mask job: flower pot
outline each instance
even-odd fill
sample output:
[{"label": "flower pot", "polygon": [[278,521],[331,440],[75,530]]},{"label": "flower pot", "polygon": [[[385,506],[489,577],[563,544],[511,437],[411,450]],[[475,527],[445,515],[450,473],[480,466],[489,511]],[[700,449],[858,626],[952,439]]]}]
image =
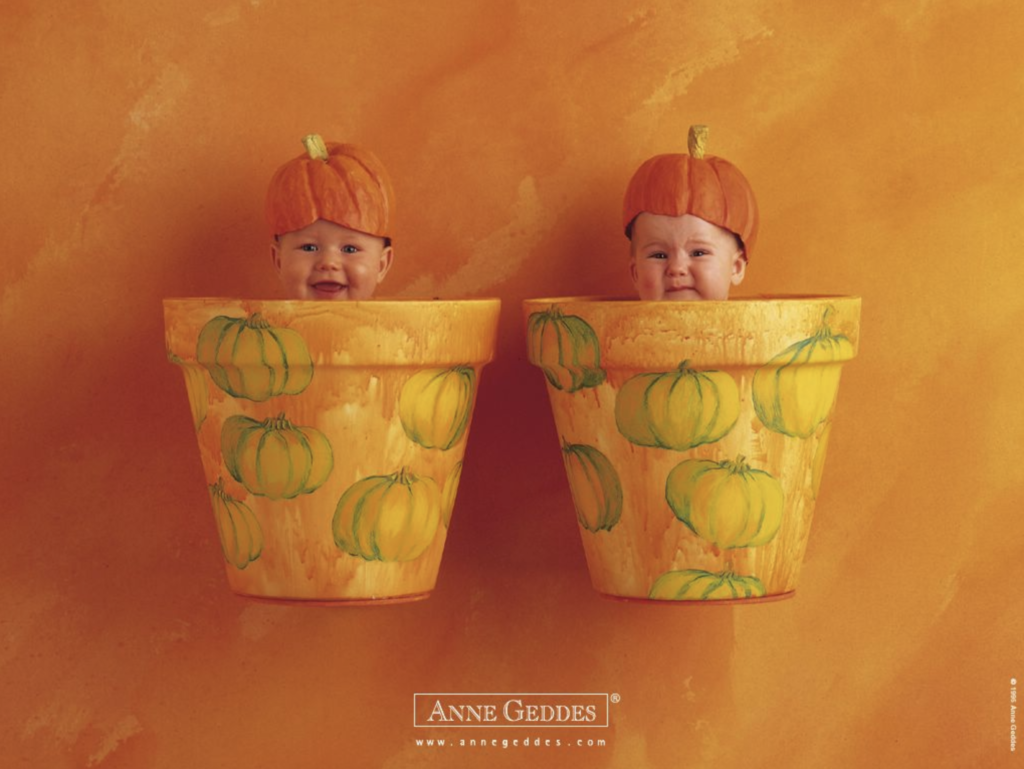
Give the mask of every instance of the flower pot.
[{"label": "flower pot", "polygon": [[842,364],[857,354],[860,299],[855,297],[794,297],[737,299],[726,302],[648,302],[570,297],[524,301],[530,361],[544,373],[593,586],[605,596],[633,600],[699,602],[757,602],[791,596],[797,585],[827,449]]},{"label": "flower pot", "polygon": [[458,484],[477,386],[483,365],[493,357],[500,304],[499,300],[330,302],[269,301],[201,298],[164,300],[166,339],[169,358],[182,368],[202,462],[232,591],[263,599],[345,604],[409,601],[427,597],[435,585]]}]

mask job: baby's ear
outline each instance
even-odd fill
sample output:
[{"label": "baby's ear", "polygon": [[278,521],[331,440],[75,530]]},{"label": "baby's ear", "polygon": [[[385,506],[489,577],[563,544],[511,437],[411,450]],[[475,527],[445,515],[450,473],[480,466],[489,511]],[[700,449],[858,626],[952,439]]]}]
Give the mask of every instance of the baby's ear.
[{"label": "baby's ear", "polygon": [[745,277],[745,272],[747,264],[747,257],[745,251],[740,251],[736,256],[733,263],[733,270],[731,280],[731,285],[740,285]]},{"label": "baby's ear", "polygon": [[377,284],[381,283],[389,270],[393,262],[393,246],[387,246],[382,250],[379,262],[379,269],[377,279]]}]

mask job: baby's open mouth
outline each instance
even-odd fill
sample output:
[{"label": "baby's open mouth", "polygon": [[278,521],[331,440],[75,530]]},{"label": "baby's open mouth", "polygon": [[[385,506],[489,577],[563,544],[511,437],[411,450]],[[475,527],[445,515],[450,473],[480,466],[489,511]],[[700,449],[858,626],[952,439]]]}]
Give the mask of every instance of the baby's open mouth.
[{"label": "baby's open mouth", "polygon": [[312,284],[312,286],[316,291],[329,294],[337,293],[346,289],[348,285],[332,281],[323,281]]}]

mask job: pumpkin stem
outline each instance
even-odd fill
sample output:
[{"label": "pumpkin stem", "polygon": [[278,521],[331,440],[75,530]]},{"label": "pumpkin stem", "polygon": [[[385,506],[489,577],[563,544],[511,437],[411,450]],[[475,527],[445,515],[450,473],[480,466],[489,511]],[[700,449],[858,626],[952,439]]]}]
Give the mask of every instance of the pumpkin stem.
[{"label": "pumpkin stem", "polygon": [[249,317],[245,322],[248,327],[262,329],[269,328],[269,323],[258,311],[249,316]]},{"label": "pumpkin stem", "polygon": [[557,304],[552,304],[548,312],[549,317],[557,319],[562,317],[562,312],[560,308]]},{"label": "pumpkin stem", "polygon": [[269,429],[280,430],[289,429],[291,426],[283,411],[274,417],[271,417],[264,421],[263,426]]},{"label": "pumpkin stem", "polygon": [[311,134],[303,137],[302,142],[310,158],[314,160],[328,161],[329,154],[324,141],[319,134]]},{"label": "pumpkin stem", "polygon": [[680,372],[685,372],[691,370],[689,363],[689,358],[680,363],[677,369]]},{"label": "pumpkin stem", "polygon": [[709,135],[709,128],[705,125],[692,125],[689,129],[687,142],[690,155],[695,159],[704,159],[706,147]]},{"label": "pumpkin stem", "polygon": [[834,306],[830,304],[826,306],[825,310],[824,310],[821,323],[822,326],[821,333],[826,336],[830,331],[829,326],[830,317],[836,312]]},{"label": "pumpkin stem", "polygon": [[409,466],[405,466],[395,475],[395,482],[409,487],[416,478],[411,472]]},{"label": "pumpkin stem", "polygon": [[749,466],[744,455],[740,454],[733,462],[726,462],[731,473],[742,473],[749,470]]}]

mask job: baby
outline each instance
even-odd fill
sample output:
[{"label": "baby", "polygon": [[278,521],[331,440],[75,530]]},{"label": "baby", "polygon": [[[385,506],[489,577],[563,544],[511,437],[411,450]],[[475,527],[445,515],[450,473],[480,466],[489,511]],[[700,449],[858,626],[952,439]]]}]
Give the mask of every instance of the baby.
[{"label": "baby", "polygon": [[703,155],[708,132],[706,126],[692,126],[688,138],[689,155],[668,154],[652,157],[641,165],[630,180],[623,203],[623,225],[630,242],[630,272],[641,300],[726,300],[731,287],[741,284],[758,229],[758,211],[754,194],[742,173],[725,159]]},{"label": "baby", "polygon": [[266,217],[273,239],[271,246],[273,262],[288,297],[294,299],[323,300],[357,300],[370,299],[390,268],[393,258],[390,236],[394,201],[392,185],[384,167],[373,154],[356,146],[336,143],[325,144],[319,135],[309,135],[302,140],[308,152],[279,167],[271,180],[266,198]]}]

